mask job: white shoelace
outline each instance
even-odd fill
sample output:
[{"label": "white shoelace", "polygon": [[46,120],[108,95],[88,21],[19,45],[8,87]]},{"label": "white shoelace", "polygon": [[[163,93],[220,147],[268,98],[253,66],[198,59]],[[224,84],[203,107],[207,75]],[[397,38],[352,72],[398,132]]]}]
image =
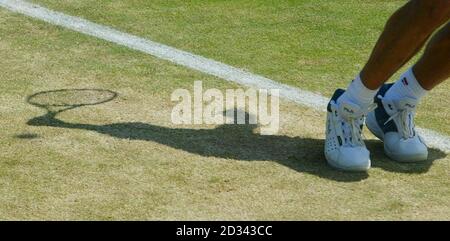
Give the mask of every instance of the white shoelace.
[{"label": "white shoelace", "polygon": [[375,104],[370,105],[367,111],[363,113],[356,113],[353,118],[351,118],[347,121],[343,119],[341,121],[341,125],[342,135],[344,138],[344,145],[351,146],[349,147],[361,146],[365,146],[364,141],[362,140],[366,139],[363,134],[361,126],[365,125],[364,124],[364,119],[367,113],[368,113],[376,109],[377,105],[377,104],[373,103]]},{"label": "white shoelace", "polygon": [[349,146],[363,146],[364,142],[362,140],[362,135],[360,126],[362,122],[360,119],[351,119],[348,123],[342,122],[343,126],[343,129],[344,143]]},{"label": "white shoelace", "polygon": [[411,138],[415,136],[414,112],[414,109],[407,107],[405,109],[401,110],[399,110],[387,120],[384,124],[385,125],[391,121],[393,121],[396,123],[400,133],[403,139],[407,139]]}]

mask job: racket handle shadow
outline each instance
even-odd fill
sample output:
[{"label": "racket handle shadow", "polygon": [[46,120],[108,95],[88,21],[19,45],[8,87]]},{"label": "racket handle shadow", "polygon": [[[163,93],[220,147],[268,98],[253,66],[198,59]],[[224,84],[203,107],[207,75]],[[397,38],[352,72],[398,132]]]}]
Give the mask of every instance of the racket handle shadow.
[{"label": "racket handle shadow", "polygon": [[34,126],[60,126],[63,122],[57,119],[56,118],[57,112],[47,112],[46,114],[41,116],[35,117],[27,121],[27,125]]}]

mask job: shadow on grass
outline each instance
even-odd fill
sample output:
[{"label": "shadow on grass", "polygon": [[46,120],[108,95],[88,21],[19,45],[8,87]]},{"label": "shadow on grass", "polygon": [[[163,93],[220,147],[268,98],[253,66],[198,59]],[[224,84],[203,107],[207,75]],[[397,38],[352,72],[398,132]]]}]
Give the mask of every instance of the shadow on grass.
[{"label": "shadow on grass", "polygon": [[[29,120],[27,124],[33,126],[43,126],[92,131],[116,138],[131,140],[151,141],[207,157],[214,157],[247,161],[275,161],[294,170],[319,176],[324,178],[342,182],[351,182],[358,181],[368,178],[368,173],[351,173],[336,171],[327,165],[323,152],[324,140],[278,135],[266,136],[254,133],[256,125],[223,125],[213,129],[198,129],[168,128],[147,123],[133,122],[115,123],[103,125],[98,125],[78,123],[70,123],[57,118],[58,112],[49,112],[44,115]],[[445,153],[435,149],[430,149],[430,156],[429,161],[418,164],[402,164],[391,161],[383,154],[383,144],[378,141],[370,140],[366,142],[368,147],[372,152],[373,166],[392,172],[413,173],[423,173],[428,171],[434,160],[445,157]]]}]

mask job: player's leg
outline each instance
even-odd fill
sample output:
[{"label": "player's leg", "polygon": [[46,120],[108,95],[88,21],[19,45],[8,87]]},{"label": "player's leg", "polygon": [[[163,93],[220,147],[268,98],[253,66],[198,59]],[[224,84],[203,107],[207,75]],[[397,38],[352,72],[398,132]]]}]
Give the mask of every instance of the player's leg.
[{"label": "player's leg", "polygon": [[[450,23],[448,23],[440,29],[430,40],[423,54],[417,63],[405,73],[402,76],[389,90],[386,94],[386,98],[395,99],[410,98],[415,100],[417,104],[423,96],[430,90],[450,76]],[[450,18],[450,13],[448,17]]]},{"label": "player's leg", "polygon": [[440,83],[450,77],[450,23],[447,23],[430,41],[421,59],[417,62],[413,68],[413,71],[419,82],[422,87],[427,90],[431,90]]},{"label": "player's leg", "polygon": [[416,132],[414,126],[414,119],[416,108],[421,98],[430,90],[450,76],[450,23],[447,23],[442,29],[435,34],[426,47],[424,54],[418,62],[404,74],[401,77],[396,83],[383,86],[379,92],[379,97],[375,99],[379,107],[374,111],[369,114],[367,120],[367,125],[374,134],[384,141],[384,147],[386,154],[396,161],[419,161],[426,160],[428,156],[428,151],[426,146]]},{"label": "player's leg", "polygon": [[372,100],[380,86],[385,82],[400,68],[418,52],[432,33],[449,19],[450,11],[450,0],[411,0],[394,14],[387,23],[384,30],[376,44],[368,61],[359,75],[353,83],[349,86],[348,90],[340,100],[352,101],[364,108],[371,104]]},{"label": "player's leg", "polygon": [[379,87],[413,56],[417,53],[431,34],[448,19],[450,0],[412,0],[400,9],[390,18],[371,55],[361,74],[354,79],[345,92],[341,90],[336,91],[328,106],[327,127],[325,149],[325,155],[329,163],[333,166],[341,169],[358,171],[367,170],[370,166],[370,155],[363,142],[361,136],[362,129],[361,125],[364,121],[364,116],[369,110]]},{"label": "player's leg", "polygon": [[418,52],[432,33],[449,19],[450,0],[414,0],[409,2],[395,13],[389,20],[368,61],[361,72],[361,78],[363,79],[365,86],[372,90],[377,89],[393,75],[400,68]]}]

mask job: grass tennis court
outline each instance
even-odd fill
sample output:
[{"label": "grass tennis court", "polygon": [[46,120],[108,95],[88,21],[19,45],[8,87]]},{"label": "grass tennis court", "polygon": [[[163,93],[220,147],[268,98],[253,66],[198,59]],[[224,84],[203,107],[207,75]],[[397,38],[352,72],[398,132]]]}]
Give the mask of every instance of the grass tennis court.
[{"label": "grass tennis court", "polygon": [[[0,8],[0,124],[1,128],[0,149],[0,218],[5,220],[28,219],[69,220],[73,219],[102,220],[131,219],[184,220],[225,220],[371,219],[450,219],[450,158],[442,151],[432,148],[429,162],[418,164],[401,164],[390,161],[382,152],[382,143],[366,132],[374,166],[367,174],[338,172],[328,166],[323,155],[325,113],[282,101],[280,108],[280,132],[273,136],[260,136],[252,125],[173,125],[169,117],[174,104],[170,99],[171,92],[179,88],[191,89],[195,80],[202,80],[205,88],[229,89],[243,87],[151,56],[59,27]],[[386,20],[405,1],[315,1],[309,0],[287,1],[202,1],[86,0],[72,1],[33,0],[39,5],[71,15],[80,17],[244,69],[283,83],[327,96],[336,88],[344,87],[363,64]],[[97,89],[118,95],[103,104],[75,108],[49,118],[44,109],[27,102],[27,98],[37,93],[66,89]],[[450,87],[448,81],[435,90],[435,94],[426,98],[419,112],[418,125],[450,136],[448,91]]]}]

